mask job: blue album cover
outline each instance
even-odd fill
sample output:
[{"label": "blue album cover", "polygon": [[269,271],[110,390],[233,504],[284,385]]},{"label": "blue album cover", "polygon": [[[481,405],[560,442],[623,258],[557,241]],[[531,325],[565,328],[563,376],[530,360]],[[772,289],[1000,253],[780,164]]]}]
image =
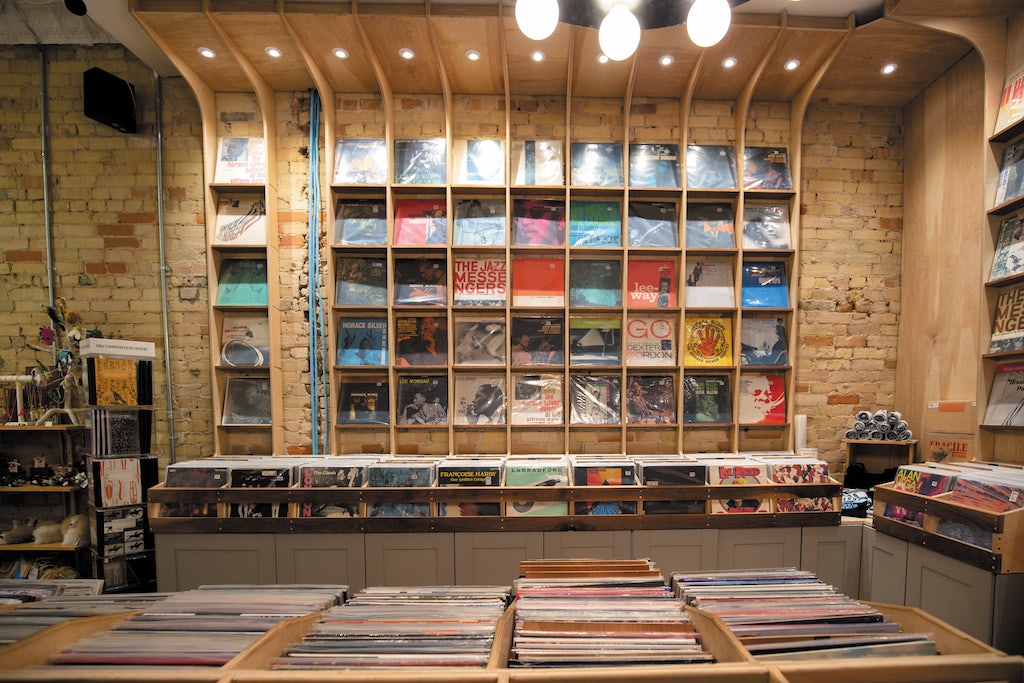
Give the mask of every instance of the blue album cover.
[{"label": "blue album cover", "polygon": [[619,202],[611,201],[582,201],[572,200],[569,209],[569,246],[594,247],[621,247],[621,208]]},{"label": "blue album cover", "polygon": [[337,365],[355,365],[386,366],[388,362],[388,340],[387,332],[388,322],[385,317],[350,317],[340,318],[338,324]]},{"label": "blue album cover", "polygon": [[785,262],[744,262],[742,269],[742,308],[785,308],[789,307],[788,285]]},{"label": "blue album cover", "polygon": [[571,179],[572,185],[580,187],[618,187],[623,185],[622,152],[622,143],[594,143],[572,142],[571,147]]},{"label": "blue album cover", "polygon": [[659,188],[680,188],[679,149],[677,144],[650,144],[634,143],[629,145],[629,187]]}]

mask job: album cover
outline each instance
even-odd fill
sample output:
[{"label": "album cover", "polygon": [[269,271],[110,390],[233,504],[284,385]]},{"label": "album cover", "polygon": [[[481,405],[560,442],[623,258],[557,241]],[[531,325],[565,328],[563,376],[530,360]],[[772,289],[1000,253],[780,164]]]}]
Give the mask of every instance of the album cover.
[{"label": "album cover", "polygon": [[432,139],[395,139],[394,144],[394,184],[415,184],[444,185],[447,181],[447,153],[445,138],[434,138]]},{"label": "album cover", "polygon": [[570,365],[597,365],[612,366],[621,364],[621,319],[617,317],[592,317],[570,316],[569,327],[569,349]]},{"label": "album cover", "polygon": [[271,424],[271,405],[270,382],[269,377],[227,377],[222,419],[221,423],[225,425],[242,425]]},{"label": "album cover", "polygon": [[573,186],[582,187],[619,187],[623,185],[622,162],[622,143],[595,143],[571,142],[571,181]]},{"label": "album cover", "polygon": [[93,458],[90,463],[91,494],[90,501],[95,508],[108,508],[146,503],[149,489],[157,484],[159,479],[157,456],[145,457],[109,458]]},{"label": "album cover", "polygon": [[[367,468],[368,487],[432,487],[436,479],[436,463],[432,461],[397,460],[370,464]],[[427,517],[430,513],[430,502],[370,502],[367,511],[369,517]]]},{"label": "album cover", "polygon": [[565,259],[561,257],[548,257],[514,256],[512,264],[512,306],[561,307],[565,305]]},{"label": "album cover", "polygon": [[566,238],[565,231],[566,226],[565,201],[561,199],[514,199],[513,204],[513,245],[518,246],[564,246]]},{"label": "album cover", "polygon": [[739,422],[743,424],[784,424],[786,420],[786,397],[785,376],[775,374],[755,374],[745,373],[740,376],[739,391]]},{"label": "album cover", "polygon": [[445,375],[427,376],[415,376],[403,375],[398,378],[398,402],[397,423],[403,425],[428,424],[426,425],[448,425],[448,379]]},{"label": "album cover", "polygon": [[445,199],[414,199],[409,198],[395,200],[395,218],[394,245],[445,245],[447,241],[447,211]]},{"label": "album cover", "polygon": [[631,374],[627,376],[626,421],[630,424],[670,424],[677,423],[675,379],[673,375],[647,375]]},{"label": "album cover", "polygon": [[446,261],[443,257],[437,258],[396,258],[394,262],[394,305],[431,306],[445,306],[447,302],[447,284]]},{"label": "album cover", "polygon": [[387,240],[387,214],[384,199],[350,199],[346,198],[337,200],[335,222],[335,242],[341,245],[385,245]]},{"label": "album cover", "polygon": [[270,365],[270,344],[269,321],[266,316],[225,316],[222,321],[220,364],[231,367],[252,367]]},{"label": "album cover", "polygon": [[[246,463],[233,465],[229,474],[231,488],[287,488],[292,485],[293,465],[289,464],[271,462],[271,458],[255,458]],[[228,503],[228,516],[234,518],[266,518],[287,517],[288,503]]]},{"label": "album cover", "polygon": [[239,246],[265,245],[267,241],[267,215],[263,193],[221,194],[217,200],[217,215],[213,243],[218,245]]},{"label": "album cover", "polygon": [[[636,463],[640,481],[646,486],[706,486],[708,475],[708,464],[681,459],[655,457],[648,460],[641,456],[637,456],[633,459]],[[644,500],[643,505],[643,514],[707,514],[707,502],[702,498],[697,499],[669,500]]]},{"label": "album cover", "polygon": [[226,259],[221,263],[217,291],[216,305],[221,306],[268,306],[268,277],[266,259]]},{"label": "album cover", "polygon": [[658,260],[630,258],[627,264],[626,303],[630,309],[650,308],[673,308],[677,307],[676,280],[676,262],[672,260]]},{"label": "album cover", "polygon": [[706,423],[732,423],[732,401],[729,377],[724,375],[687,374],[683,377],[683,422],[695,424]]},{"label": "album cover", "polygon": [[575,307],[621,307],[622,265],[618,259],[590,259],[574,258],[570,261],[569,288],[569,305]]},{"label": "album cover", "polygon": [[513,142],[511,156],[515,164],[514,185],[564,185],[563,140],[526,140]]},{"label": "album cover", "polygon": [[[709,471],[709,484],[716,486],[752,486],[768,484],[767,465],[751,459],[736,458],[722,461],[712,461]],[[710,513],[715,514],[756,513],[770,513],[770,499],[742,499],[737,497],[726,499],[711,499],[710,504]]]},{"label": "album cover", "polygon": [[164,488],[220,488],[226,486],[229,481],[229,467],[228,462],[214,459],[204,459],[167,464],[164,477]]},{"label": "album cover", "polygon": [[995,371],[984,420],[982,424],[994,426],[1024,426],[1024,363],[999,363]]},{"label": "album cover", "polygon": [[[631,461],[606,459],[594,460],[575,458],[572,464],[573,482],[576,487],[593,486],[632,486],[637,483],[635,466]],[[636,514],[637,506],[636,501],[574,501],[574,515],[603,515]]]},{"label": "album cover", "polygon": [[[487,458],[475,459],[452,458],[443,460],[437,465],[437,481],[439,487],[458,487],[462,486],[479,487],[496,487],[501,485],[504,467],[504,458],[496,459]],[[463,517],[500,516],[502,505],[499,500],[492,501],[464,501],[457,503],[439,501],[437,505],[437,517]]]},{"label": "album cover", "polygon": [[454,418],[453,423],[457,425],[479,425],[506,424],[506,408],[505,379],[504,375],[470,375],[458,374],[455,378]]},{"label": "album cover", "polygon": [[686,209],[686,248],[691,249],[696,248],[729,249],[736,247],[733,209],[732,205],[727,203],[688,203]]},{"label": "album cover", "polygon": [[627,227],[629,247],[675,248],[679,246],[677,209],[676,204],[669,202],[652,202],[630,201],[628,205]]},{"label": "album cover", "polygon": [[562,376],[555,374],[544,374],[528,375],[518,374],[513,376],[513,396],[511,402],[511,423],[515,425],[552,425],[563,424],[563,395]]},{"label": "album cover", "polygon": [[[504,474],[504,486],[509,487],[531,487],[538,486],[565,487],[569,486],[569,465],[566,457],[549,456],[523,457],[510,457],[506,462]],[[506,501],[504,514],[509,517],[526,516],[563,516],[568,514],[568,501],[531,501]]]},{"label": "album cover", "polygon": [[443,314],[438,315],[399,315],[395,317],[394,325],[396,366],[446,366],[448,359],[448,340],[447,317]]},{"label": "album cover", "polygon": [[460,317],[455,318],[453,324],[453,343],[454,361],[456,365],[505,365],[506,357],[506,324],[504,318],[476,317]]},{"label": "album cover", "polygon": [[789,210],[785,205],[748,203],[744,205],[743,218],[743,249],[791,249]]},{"label": "album cover", "polygon": [[504,199],[495,198],[458,199],[454,206],[454,225],[453,246],[503,246],[507,244],[507,230],[506,207]]},{"label": "album cover", "polygon": [[572,200],[569,205],[569,246],[586,247],[621,247],[621,207],[618,201],[582,200]]},{"label": "album cover", "polygon": [[389,404],[389,384],[386,376],[374,376],[355,375],[342,377],[339,382],[338,424],[380,424],[385,425],[390,423]]},{"label": "album cover", "polygon": [[735,152],[733,146],[715,145],[689,145],[687,149],[686,161],[687,169],[687,189],[730,189],[737,188],[735,166]]},{"label": "album cover", "polygon": [[712,260],[688,258],[686,261],[685,304],[687,308],[733,308],[735,304],[733,267],[731,261],[723,260]]},{"label": "album cover", "polygon": [[387,302],[387,259],[376,256],[340,256],[336,262],[336,282],[335,305],[342,306],[384,306]]},{"label": "album cover", "polygon": [[660,188],[680,188],[679,149],[677,144],[668,144],[630,143],[629,148],[629,187]]},{"label": "album cover", "polygon": [[384,185],[387,180],[387,156],[386,139],[341,139],[336,142],[335,166],[333,184],[365,184]]},{"label": "album cover", "polygon": [[513,316],[511,326],[511,366],[539,365],[564,365],[564,331],[563,320],[560,315],[549,315],[547,316]]},{"label": "album cover", "polygon": [[149,528],[145,505],[138,504],[95,510],[96,518],[95,530],[96,536],[96,550],[98,555],[104,558],[110,558],[139,553],[154,548],[154,540]]},{"label": "album cover", "polygon": [[569,380],[570,402],[570,423],[575,424],[621,424],[621,382],[619,376],[572,375]]},{"label": "album cover", "polygon": [[267,173],[267,165],[264,140],[260,138],[229,137],[220,139],[214,177],[217,184],[251,184],[256,185],[266,183]]},{"label": "album cover", "polygon": [[627,320],[625,334],[625,354],[627,366],[676,366],[678,362],[675,318],[655,315],[631,315]]},{"label": "album cover", "polygon": [[785,308],[789,307],[788,282],[786,271],[786,264],[780,261],[744,261],[742,268],[741,288],[743,308]]},{"label": "album cover", "polygon": [[453,259],[453,306],[487,306],[504,307],[507,301],[508,278],[507,263],[503,255],[491,257],[481,256],[455,255]]},{"label": "album cover", "polygon": [[476,139],[474,140],[458,140],[454,142],[453,155],[457,162],[456,182],[460,184],[477,184],[501,186],[505,185],[505,157],[503,141],[494,139]]},{"label": "album cover", "polygon": [[338,319],[337,338],[337,351],[336,364],[342,366],[386,366],[388,362],[388,321],[385,317],[365,316],[345,316]]},{"label": "album cover", "polygon": [[760,147],[746,147],[744,151],[744,189],[771,190],[793,190],[788,159],[788,151],[784,148]]},{"label": "album cover", "polygon": [[1008,73],[1001,95],[994,131],[997,133],[1004,130],[1024,116],[1024,70],[1020,70],[1014,73]]},{"label": "album cover", "polygon": [[[299,466],[298,479],[300,488],[360,488],[366,484],[366,468],[373,460],[331,457]],[[299,517],[310,517],[355,518],[360,516],[360,506],[358,502],[338,503],[311,503],[299,503]]]},{"label": "album cover", "polygon": [[139,382],[140,378],[138,364],[136,360],[130,358],[102,357],[87,358],[86,380],[90,404],[98,406],[139,406]]},{"label": "album cover", "polygon": [[783,317],[752,317],[744,316],[741,321],[740,344],[740,364],[746,366],[789,366],[788,347],[788,335]]}]

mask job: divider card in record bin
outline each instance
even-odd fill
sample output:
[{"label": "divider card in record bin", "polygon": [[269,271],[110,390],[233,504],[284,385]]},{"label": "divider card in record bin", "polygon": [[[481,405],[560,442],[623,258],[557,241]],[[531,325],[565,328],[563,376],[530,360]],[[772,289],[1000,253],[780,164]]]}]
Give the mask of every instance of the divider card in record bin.
[{"label": "divider card in record bin", "polygon": [[757,460],[747,458],[738,457],[721,459],[708,459],[709,484],[714,487],[723,487],[714,493],[709,505],[711,514],[760,513],[770,512],[770,498],[757,498],[745,495],[743,491],[738,491],[736,495],[728,495],[728,487],[762,486],[768,483],[768,465]]}]

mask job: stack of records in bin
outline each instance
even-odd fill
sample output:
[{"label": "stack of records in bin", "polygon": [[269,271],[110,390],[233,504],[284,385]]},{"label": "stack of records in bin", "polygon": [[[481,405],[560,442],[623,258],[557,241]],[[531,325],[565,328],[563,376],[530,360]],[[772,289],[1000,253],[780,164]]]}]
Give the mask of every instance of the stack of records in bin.
[{"label": "stack of records in bin", "polygon": [[[0,612],[0,646],[16,642],[57,623],[72,619],[125,612],[141,611],[149,608],[167,596],[162,593],[83,595],[61,593],[32,602],[25,602],[15,609]],[[54,588],[61,588],[57,581],[47,580],[46,583],[54,583]],[[36,583],[32,581],[16,580],[22,583]]]}]

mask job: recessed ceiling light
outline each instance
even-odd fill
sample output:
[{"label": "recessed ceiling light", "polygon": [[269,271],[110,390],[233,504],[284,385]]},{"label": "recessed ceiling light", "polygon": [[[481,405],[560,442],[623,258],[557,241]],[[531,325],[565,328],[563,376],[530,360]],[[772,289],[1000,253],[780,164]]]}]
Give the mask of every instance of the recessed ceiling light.
[{"label": "recessed ceiling light", "polygon": [[213,59],[216,55],[215,51],[207,47],[201,47],[203,46],[197,48],[197,50],[202,57],[209,59]]},{"label": "recessed ceiling light", "polygon": [[531,53],[531,59],[536,62],[542,62],[545,58],[544,53],[538,50]]},{"label": "recessed ceiling light", "polygon": [[795,59],[787,61],[784,65],[784,69],[788,71],[792,71],[796,69],[800,66],[800,61]]},{"label": "recessed ceiling light", "polygon": [[467,59],[471,61],[477,61],[481,59],[481,55],[480,52],[474,49],[468,49],[465,54]]},{"label": "recessed ceiling light", "polygon": [[408,60],[415,58],[415,54],[412,49],[406,48],[401,48],[399,51],[399,55],[403,58]]},{"label": "recessed ceiling light", "polygon": [[897,65],[894,63],[890,63],[882,66],[881,73],[884,75],[890,75],[897,69]]},{"label": "recessed ceiling light", "polygon": [[271,58],[280,58],[283,54],[280,49],[272,46],[265,47],[265,51]]},{"label": "recessed ceiling light", "polygon": [[336,47],[333,51],[334,56],[340,59],[346,59],[349,55],[348,51],[340,47]]},{"label": "recessed ceiling light", "polygon": [[664,55],[659,59],[659,63],[663,66],[669,66],[674,62],[674,58],[670,55]]},{"label": "recessed ceiling light", "polygon": [[738,61],[735,57],[726,57],[722,62],[722,66],[727,69],[733,68],[737,65]]},{"label": "recessed ceiling light", "polygon": [[606,64],[610,61],[607,55],[606,55],[602,53],[597,57],[597,61],[602,64]]}]

